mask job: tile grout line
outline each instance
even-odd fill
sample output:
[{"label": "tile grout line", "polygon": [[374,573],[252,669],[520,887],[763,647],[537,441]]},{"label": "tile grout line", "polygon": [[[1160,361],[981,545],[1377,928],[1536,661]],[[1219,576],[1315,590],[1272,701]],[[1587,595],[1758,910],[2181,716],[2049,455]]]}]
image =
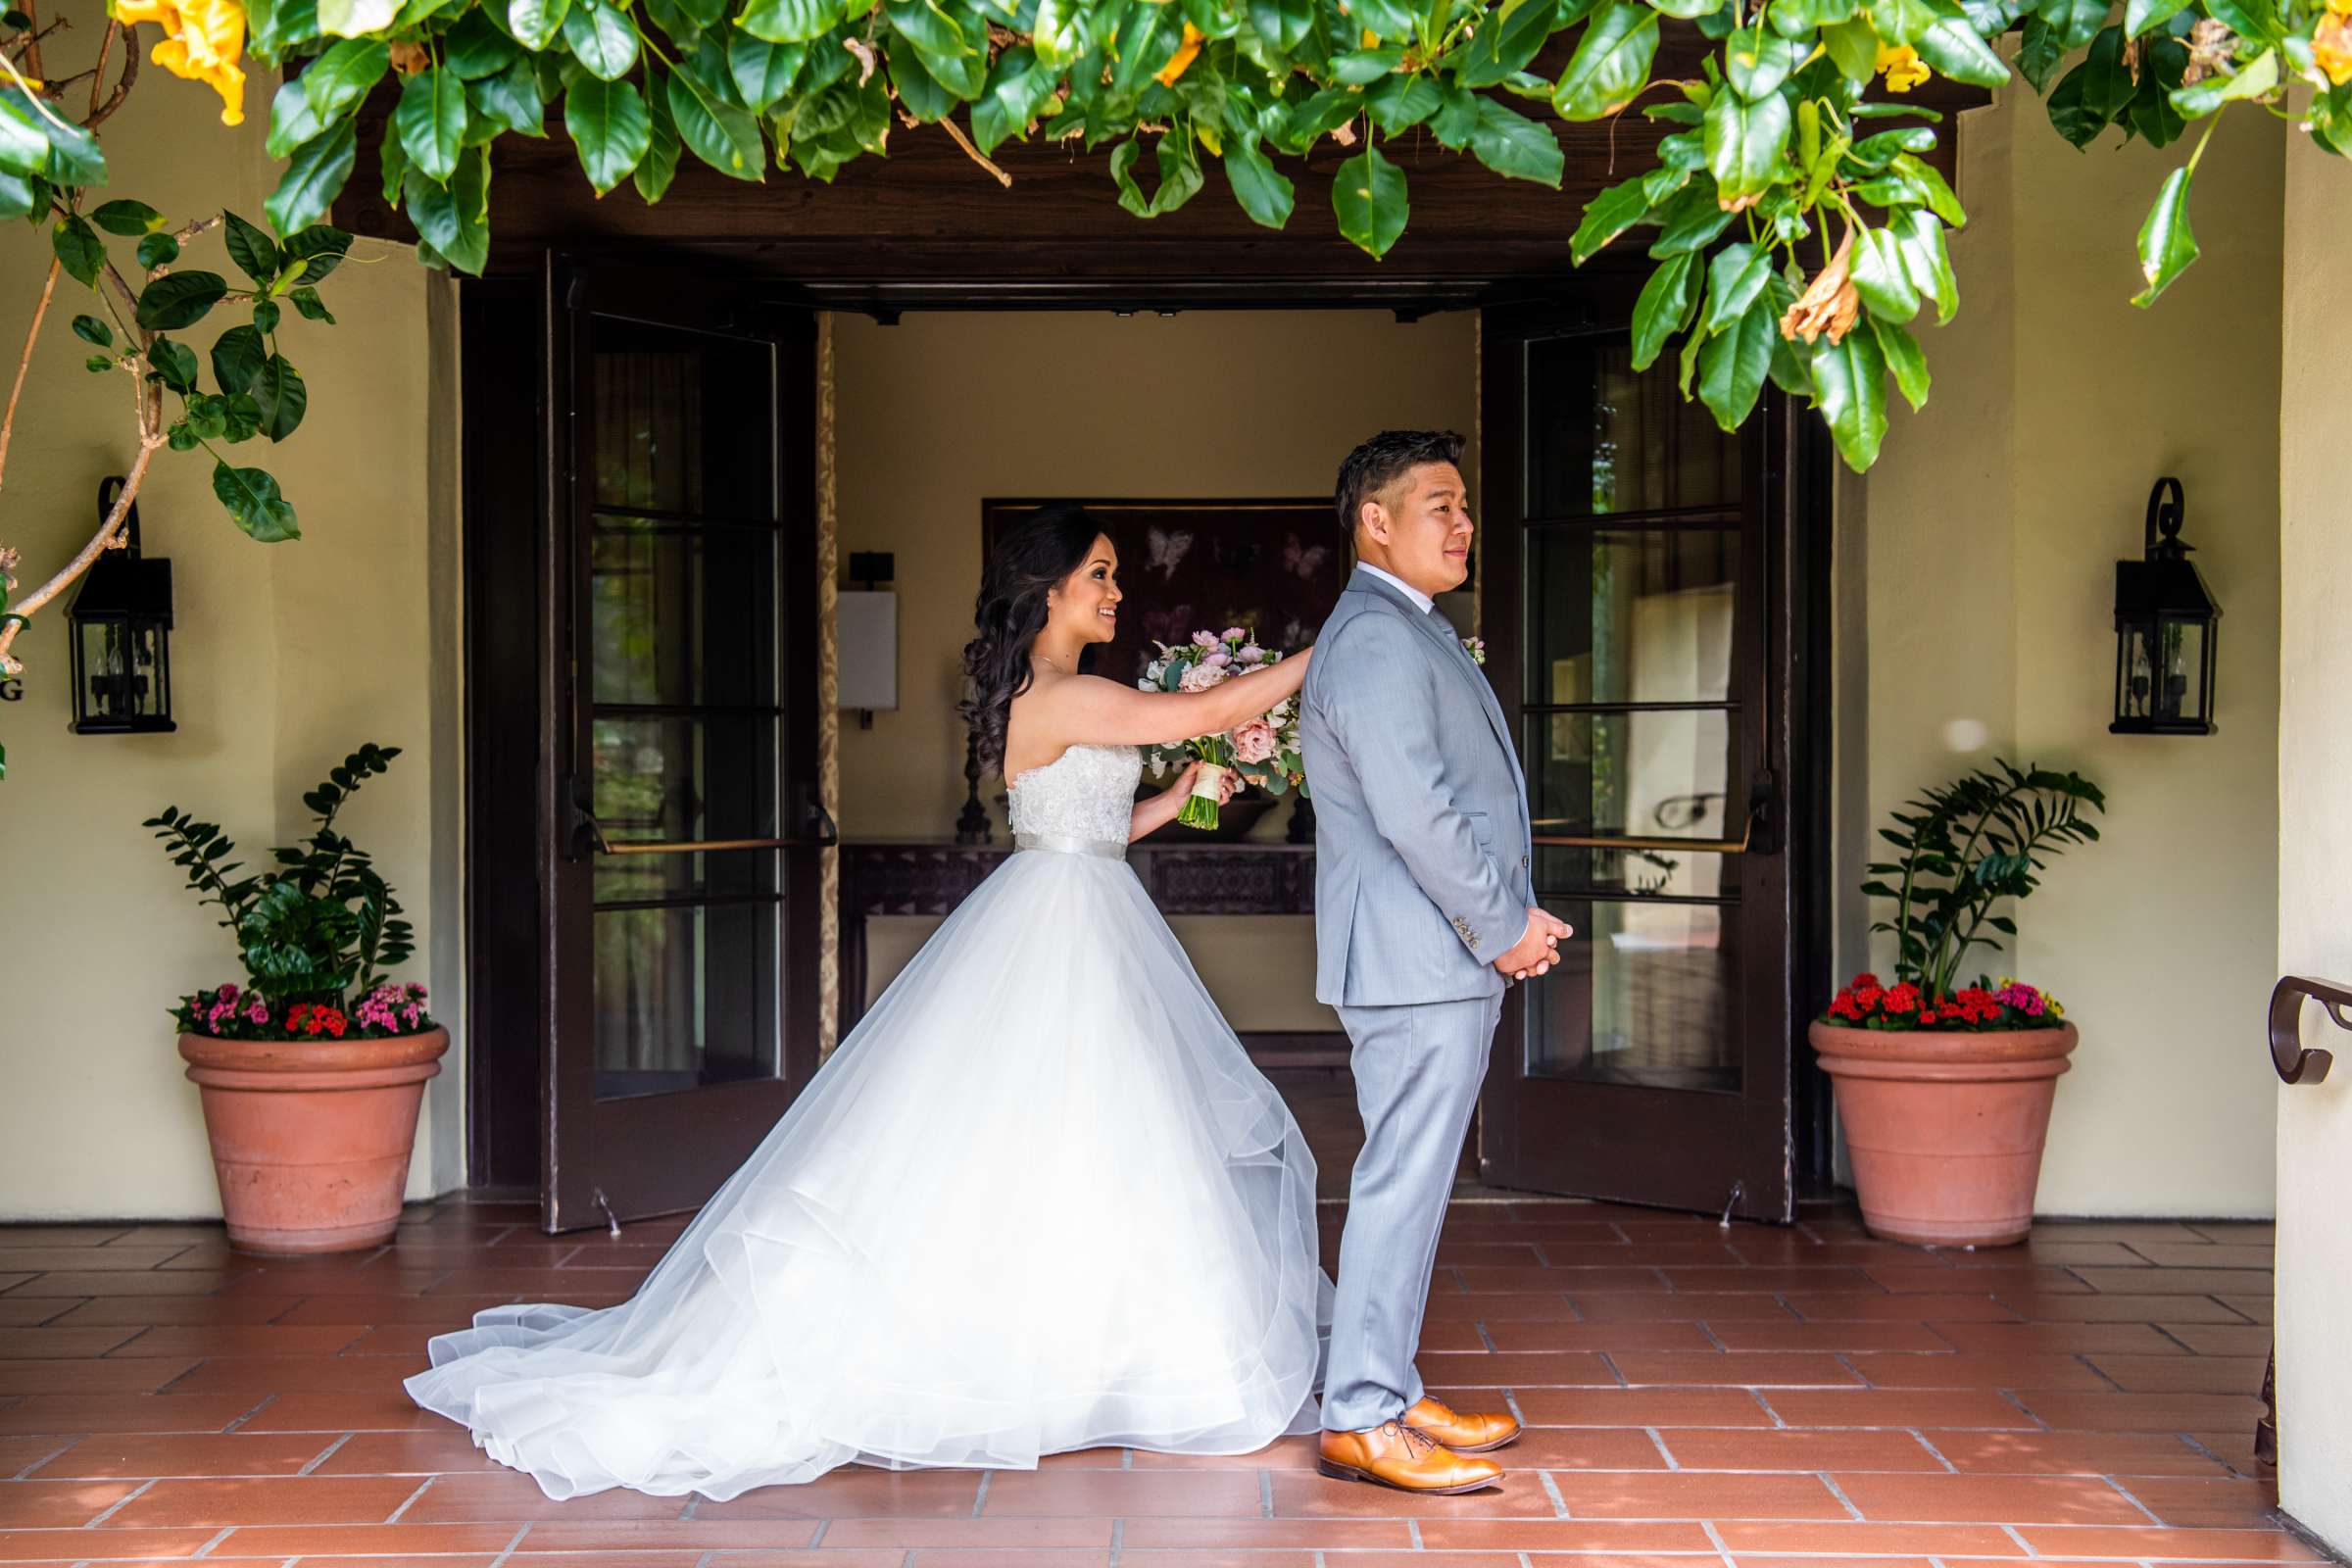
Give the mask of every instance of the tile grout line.
[{"label": "tile grout line", "polygon": [[700,1505],[704,1499],[700,1493],[689,1494],[677,1522],[693,1522],[697,1517]]},{"label": "tile grout line", "polygon": [[1762,1389],[1750,1387],[1740,1391],[1747,1393],[1754,1401],[1772,1420],[1774,1430],[1788,1430],[1788,1424],[1765,1397]]},{"label": "tile grout line", "polygon": [[1961,1473],[1953,1462],[1937,1448],[1922,1428],[1905,1429],[1933,1457],[1944,1465],[1947,1472],[1953,1474]]},{"label": "tile grout line", "polygon": [[983,1469],[972,1508],[969,1517],[976,1519],[981,1517],[995,1473],[994,1469]]},{"label": "tile grout line", "polygon": [[1659,1429],[1653,1426],[1642,1428],[1665,1462],[1669,1472],[1679,1472],[1682,1468],[1678,1460],[1664,1442]]},{"label": "tile grout line", "polygon": [[1261,1469],[1257,1472],[1260,1517],[1270,1519],[1274,1517],[1274,1501],[1271,1470]]},{"label": "tile grout line", "polygon": [[222,1435],[233,1434],[274,1402],[278,1396],[274,1392],[264,1397],[261,1401],[228,1423],[222,1430]]},{"label": "tile grout line", "polygon": [[2038,1557],[2037,1553],[2031,1544],[2027,1542],[2014,1525],[2004,1523],[1997,1527],[2018,1544],[2028,1557]]},{"label": "tile grout line", "polygon": [[1546,1469],[1537,1472],[1544,1493],[1553,1505],[1555,1519],[1569,1520],[1572,1515],[1550,1470]]},{"label": "tile grout line", "polygon": [[532,1527],[531,1522],[525,1522],[517,1528],[503,1550],[492,1559],[489,1568],[501,1568],[519,1548]]},{"label": "tile grout line", "polygon": [[1832,1474],[1826,1471],[1815,1472],[1817,1477],[1828,1490],[1849,1512],[1852,1522],[1859,1523],[1867,1522],[1863,1513],[1844,1493]]},{"label": "tile grout line", "polygon": [[221,1529],[192,1555],[195,1559],[208,1557],[231,1536],[237,1527],[229,1526]]},{"label": "tile grout line", "polygon": [[295,1472],[298,1477],[310,1477],[339,1450],[356,1437],[357,1433],[347,1432],[338,1438],[322,1451]]},{"label": "tile grout line", "polygon": [[1487,1352],[1492,1353],[1500,1353],[1499,1348],[1483,1319],[1474,1322],[1472,1326],[1477,1333]]},{"label": "tile grout line", "polygon": [[1598,1356],[1604,1367],[1617,1381],[1617,1386],[1622,1389],[1631,1389],[1633,1385],[1616,1363],[1610,1351],[1599,1351]]},{"label": "tile grout line", "polygon": [[8,1479],[15,1480],[28,1479],[35,1470],[58,1458],[75,1446],[82,1439],[74,1437],[51,1451],[31,1461]]},{"label": "tile grout line", "polygon": [[387,1526],[397,1524],[412,1505],[439,1479],[439,1474],[426,1477],[390,1516],[382,1522]]},{"label": "tile grout line", "polygon": [[1426,1549],[1421,1531],[1420,1522],[1417,1517],[1408,1516],[1406,1520],[1408,1535],[1412,1549],[1417,1551]]},{"label": "tile grout line", "polygon": [[2103,1475],[2098,1478],[2144,1514],[2152,1525],[2159,1528],[2170,1528],[2165,1520],[2159,1516],[2113,1475]]},{"label": "tile grout line", "polygon": [[2111,1391],[2117,1393],[2130,1393],[2119,1380],[2113,1377],[2095,1363],[2090,1357],[2090,1352],[2077,1351],[2072,1353],[2072,1358],[2079,1362],[2108,1386]]},{"label": "tile grout line", "polygon": [[1125,1521],[1123,1517],[1113,1520],[1108,1559],[1108,1568],[1120,1568],[1122,1554],[1124,1549],[1124,1527]]},{"label": "tile grout line", "polygon": [[816,1529],[810,1540],[803,1549],[813,1550],[819,1547],[828,1532],[833,1521],[829,1518],[817,1521]]},{"label": "tile grout line", "polygon": [[144,1481],[136,1488],[85,1522],[81,1528],[87,1529],[99,1527],[109,1518],[158,1484],[157,1479],[151,1478]]}]

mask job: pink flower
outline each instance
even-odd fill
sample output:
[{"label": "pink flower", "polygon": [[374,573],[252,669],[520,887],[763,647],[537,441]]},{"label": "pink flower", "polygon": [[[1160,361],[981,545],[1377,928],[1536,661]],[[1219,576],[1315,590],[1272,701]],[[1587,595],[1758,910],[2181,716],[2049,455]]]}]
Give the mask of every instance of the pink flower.
[{"label": "pink flower", "polygon": [[1204,662],[1189,667],[1180,679],[1179,690],[1188,693],[1196,693],[1207,690],[1227,679],[1229,672],[1225,666]]},{"label": "pink flower", "polygon": [[1267,720],[1261,717],[1245,721],[1230,732],[1237,760],[1245,764],[1257,764],[1273,760],[1279,749],[1275,730]]},{"label": "pink flower", "polygon": [[1233,662],[1232,655],[1220,649],[1207,655],[1202,662],[1224,667],[1230,665]]},{"label": "pink flower", "polygon": [[1192,639],[1193,645],[1205,650],[1213,650],[1219,646],[1220,640],[1215,634],[1203,630],[1195,632]]},{"label": "pink flower", "polygon": [[1232,626],[1224,630],[1221,640],[1230,643],[1237,643],[1246,639],[1248,634],[1244,628],[1237,626]]},{"label": "pink flower", "polygon": [[1266,651],[1251,642],[1244,645],[1235,656],[1245,665],[1254,665],[1263,662],[1266,658]]},{"label": "pink flower", "polygon": [[217,992],[218,999],[224,1003],[233,1003],[240,994],[240,988],[233,983],[224,983]]},{"label": "pink flower", "polygon": [[246,1009],[246,1018],[255,1025],[267,1025],[270,1017],[268,1006],[257,997]]}]

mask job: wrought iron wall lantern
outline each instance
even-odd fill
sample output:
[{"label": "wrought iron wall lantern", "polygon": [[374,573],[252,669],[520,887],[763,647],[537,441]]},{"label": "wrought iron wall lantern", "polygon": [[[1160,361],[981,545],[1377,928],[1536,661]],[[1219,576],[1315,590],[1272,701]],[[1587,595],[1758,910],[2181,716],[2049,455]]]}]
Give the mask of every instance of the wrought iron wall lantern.
[{"label": "wrought iron wall lantern", "polygon": [[[169,637],[173,623],[171,562],[142,557],[137,505],[129,506],[123,548],[107,550],[89,569],[68,612],[74,713],[71,728],[78,734],[159,733],[176,730],[172,714]],[[110,514],[124,480],[111,475],[98,488],[98,510],[101,520]]]},{"label": "wrought iron wall lantern", "polygon": [[2215,733],[2215,682],[2220,610],[2197,568],[2186,559],[2193,548],[2179,539],[2184,515],[2184,491],[2176,477],[2159,478],[2147,504],[2143,560],[2117,563],[2114,617],[2117,645],[2112,732],[2120,734],[2209,735]]}]

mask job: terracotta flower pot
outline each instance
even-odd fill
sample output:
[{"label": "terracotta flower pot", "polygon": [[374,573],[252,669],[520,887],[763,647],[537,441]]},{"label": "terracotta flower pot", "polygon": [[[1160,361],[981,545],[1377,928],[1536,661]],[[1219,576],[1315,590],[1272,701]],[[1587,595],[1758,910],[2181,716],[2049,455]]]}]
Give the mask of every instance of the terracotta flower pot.
[{"label": "terracotta flower pot", "polygon": [[1809,1032],[1823,1069],[1832,1076],[1866,1227],[1875,1235],[1906,1243],[1950,1247],[2008,1245],[2022,1240],[2031,1230],[2038,1175],[2058,1076],[2068,1070],[2079,1033],[2071,1022],[2047,1029],[1980,1033],[1868,1030],[1815,1022]]},{"label": "terracotta flower pot", "polygon": [[380,1245],[398,1224],[424,1083],[436,1073],[450,1040],[438,1026],[424,1033],[377,1039],[296,1041],[239,1041],[182,1034],[177,1041],[191,1080],[198,1083],[229,1241],[249,1250],[282,1254],[343,1251]]}]

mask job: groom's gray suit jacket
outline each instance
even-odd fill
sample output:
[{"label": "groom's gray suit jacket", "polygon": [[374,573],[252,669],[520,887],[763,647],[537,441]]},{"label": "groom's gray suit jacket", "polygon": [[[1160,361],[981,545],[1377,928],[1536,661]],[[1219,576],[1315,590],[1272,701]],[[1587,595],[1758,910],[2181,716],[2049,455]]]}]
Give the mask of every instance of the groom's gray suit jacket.
[{"label": "groom's gray suit jacket", "polygon": [[1523,778],[1505,717],[1489,682],[1441,612],[1424,613],[1395,587],[1358,568],[1321,630],[1301,698],[1301,747],[1316,817],[1317,1000],[1331,1005],[1401,1005],[1493,997],[1504,984],[1491,962],[1522,938],[1531,903],[1530,829]]}]

